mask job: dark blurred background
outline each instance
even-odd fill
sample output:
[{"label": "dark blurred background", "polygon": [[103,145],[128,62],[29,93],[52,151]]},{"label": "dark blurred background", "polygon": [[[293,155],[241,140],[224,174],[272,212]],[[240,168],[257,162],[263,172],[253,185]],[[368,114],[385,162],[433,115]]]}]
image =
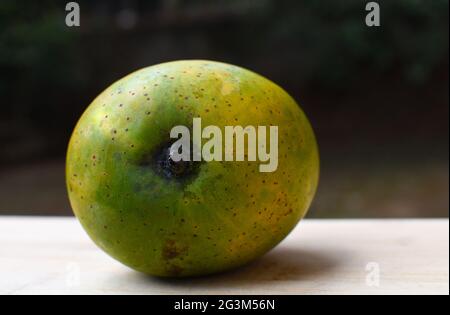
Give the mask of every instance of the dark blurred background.
[{"label": "dark blurred background", "polygon": [[64,157],[69,137],[79,116],[95,97],[112,82],[139,68],[176,59],[211,59],[236,64],[253,70],[277,82],[298,100],[309,117],[316,132],[321,152],[322,167],[321,184],[309,217],[447,217],[449,208],[448,128],[449,94],[449,5],[448,0],[402,0],[378,1],[381,7],[381,27],[365,26],[366,1],[230,0],[77,1],[81,8],[81,27],[65,26],[65,1],[34,1],[0,0],[0,214],[71,215],[64,180]]}]

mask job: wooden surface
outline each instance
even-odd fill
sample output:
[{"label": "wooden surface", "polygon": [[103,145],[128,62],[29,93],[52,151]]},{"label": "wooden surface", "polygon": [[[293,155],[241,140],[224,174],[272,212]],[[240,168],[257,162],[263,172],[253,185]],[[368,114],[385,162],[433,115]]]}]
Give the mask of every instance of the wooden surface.
[{"label": "wooden surface", "polygon": [[433,220],[305,220],[276,248],[257,261],[243,268],[219,275],[193,279],[163,280],[139,274],[116,262],[94,246],[74,218],[34,218],[0,217],[0,294],[449,294],[449,219]]}]

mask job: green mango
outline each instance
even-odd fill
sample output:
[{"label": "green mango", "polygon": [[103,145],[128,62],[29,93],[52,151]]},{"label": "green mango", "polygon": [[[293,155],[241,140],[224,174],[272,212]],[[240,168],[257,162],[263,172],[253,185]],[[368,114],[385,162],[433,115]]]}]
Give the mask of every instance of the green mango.
[{"label": "green mango", "polygon": [[[314,133],[307,118],[299,106],[282,88],[265,78],[246,69],[223,63],[199,60],[190,60],[165,63],[136,71],[111,85],[92,102],[76,125],[68,147],[66,170],[66,179],[70,202],[76,216],[93,241],[113,258],[138,271],[157,276],[178,277],[209,274],[224,271],[247,263],[264,254],[285,238],[307,212],[317,188],[319,173],[319,155]],[[260,172],[261,161],[229,161],[173,162],[167,153],[175,140],[170,138],[172,127],[180,125],[192,128],[194,118],[201,118],[203,126],[213,125],[223,130],[226,126],[278,126],[278,166],[274,172]]]}]

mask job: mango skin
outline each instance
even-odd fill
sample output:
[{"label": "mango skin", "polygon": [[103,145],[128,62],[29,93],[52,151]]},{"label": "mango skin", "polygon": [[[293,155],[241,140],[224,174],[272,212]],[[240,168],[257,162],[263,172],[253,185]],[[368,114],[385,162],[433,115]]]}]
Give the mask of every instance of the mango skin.
[{"label": "mango skin", "polygon": [[[152,275],[168,277],[179,277],[210,274],[230,269],[247,263],[264,254],[285,238],[305,214],[311,203],[317,187],[319,174],[319,160],[317,144],[308,119],[294,100],[281,88],[265,78],[243,68],[223,63],[199,60],[171,62],[145,68],[135,72],[112,84],[91,103],[77,124],[68,147],[66,170],[66,179],[70,202],[75,214],[93,241],[109,255],[135,270]],[[191,125],[194,117],[202,117],[202,126],[217,125],[223,130],[225,125],[279,126],[279,168],[273,173],[259,173],[260,162],[203,162],[194,178],[182,182],[161,176],[148,161],[163,143],[168,141],[171,128],[176,125]]]}]

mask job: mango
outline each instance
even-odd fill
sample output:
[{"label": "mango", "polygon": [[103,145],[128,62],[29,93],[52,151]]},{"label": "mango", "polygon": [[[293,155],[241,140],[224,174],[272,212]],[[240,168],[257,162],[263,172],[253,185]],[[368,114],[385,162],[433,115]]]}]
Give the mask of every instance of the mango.
[{"label": "mango", "polygon": [[[317,143],[310,123],[298,104],[279,86],[254,72],[229,64],[200,60],[187,60],[166,63],[141,69],[117,81],[100,94],[90,105],[77,123],[68,147],[66,167],[66,178],[69,198],[73,211],[88,234],[99,247],[115,259],[136,270],[151,275],[167,277],[183,277],[216,273],[243,265],[264,254],[284,239],[305,215],[316,192],[319,175],[319,157]],[[174,126],[182,125],[192,128],[194,118],[201,118],[203,126],[216,126],[222,130],[227,126],[278,126],[278,165],[274,172],[260,172],[261,161],[172,161],[169,151],[174,141],[169,135]]]}]

